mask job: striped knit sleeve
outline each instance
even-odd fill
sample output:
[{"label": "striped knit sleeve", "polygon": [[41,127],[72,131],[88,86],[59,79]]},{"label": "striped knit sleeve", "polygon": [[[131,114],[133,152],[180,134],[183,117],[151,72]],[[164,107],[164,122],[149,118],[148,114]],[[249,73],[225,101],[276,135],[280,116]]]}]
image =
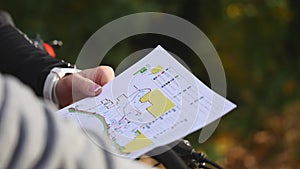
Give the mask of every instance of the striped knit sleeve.
[{"label": "striped knit sleeve", "polygon": [[128,168],[132,169],[136,168],[141,169],[147,168],[142,164],[132,161],[114,156],[98,147],[91,142],[76,125],[69,121],[66,121],[58,117],[55,113],[55,108],[44,103],[37,98],[30,89],[26,87],[14,78],[0,75],[0,163],[0,168],[18,169],[21,168],[27,169],[36,168],[47,168],[52,169],[59,168],[74,169],[78,168],[91,169],[106,169]]}]

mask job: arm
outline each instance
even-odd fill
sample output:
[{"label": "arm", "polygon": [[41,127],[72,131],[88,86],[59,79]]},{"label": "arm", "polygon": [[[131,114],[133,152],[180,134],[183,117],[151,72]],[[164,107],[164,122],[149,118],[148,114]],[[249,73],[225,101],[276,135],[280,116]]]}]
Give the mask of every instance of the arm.
[{"label": "arm", "polygon": [[[78,100],[88,96],[94,96],[100,94],[102,86],[114,78],[114,72],[109,66],[101,66],[74,74],[69,73],[79,72],[76,70],[69,64],[51,57],[44,51],[34,46],[28,38],[15,27],[9,14],[0,10],[0,72],[13,75],[32,88],[38,96],[42,96],[47,99],[53,102],[58,106],[63,107]],[[61,73],[65,70],[68,75],[68,77]]]},{"label": "arm", "polygon": [[3,73],[12,74],[18,78],[24,83],[30,86],[35,92],[39,96],[43,96],[43,89],[46,77],[47,77],[51,69],[55,67],[70,67],[71,65],[56,59],[51,58],[46,52],[39,49],[34,46],[27,37],[18,30],[13,26],[8,24],[6,25],[0,26],[0,71]]},{"label": "arm", "polygon": [[0,75],[0,158],[0,168],[64,168],[69,169],[83,168],[87,169],[102,168],[118,169],[116,168],[146,169],[145,166],[136,162],[119,158],[101,149],[91,142],[76,125],[69,121],[62,120],[55,115],[54,111],[57,111],[52,107],[46,105],[36,98],[30,90],[16,80],[10,77],[4,77]]}]

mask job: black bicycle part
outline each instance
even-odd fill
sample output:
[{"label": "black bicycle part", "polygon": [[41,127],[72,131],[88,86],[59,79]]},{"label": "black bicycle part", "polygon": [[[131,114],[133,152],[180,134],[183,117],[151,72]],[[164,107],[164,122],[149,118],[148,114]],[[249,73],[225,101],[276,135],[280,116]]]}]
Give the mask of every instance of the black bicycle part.
[{"label": "black bicycle part", "polygon": [[197,153],[193,147],[191,145],[189,141],[185,140],[180,140],[167,145],[159,147],[147,153],[147,154],[161,163],[168,169],[214,169],[212,168],[219,169],[224,169],[216,163],[208,159],[204,153]]}]

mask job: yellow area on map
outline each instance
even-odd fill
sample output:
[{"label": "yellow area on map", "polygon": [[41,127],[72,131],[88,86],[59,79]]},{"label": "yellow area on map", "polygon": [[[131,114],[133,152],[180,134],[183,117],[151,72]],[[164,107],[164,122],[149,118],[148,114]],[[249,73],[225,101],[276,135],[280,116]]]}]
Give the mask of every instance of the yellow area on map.
[{"label": "yellow area on map", "polygon": [[155,68],[151,69],[151,73],[154,74],[155,74],[161,71],[163,68],[162,66],[156,66]]},{"label": "yellow area on map", "polygon": [[138,134],[135,139],[126,145],[125,145],[123,150],[121,151],[124,153],[130,153],[144,148],[148,147],[152,144],[154,143],[143,134],[138,131],[137,130]]},{"label": "yellow area on map", "polygon": [[147,108],[146,109],[156,118],[160,116],[175,106],[176,105],[159,90],[157,89],[154,90],[149,92],[140,99],[141,102],[143,103],[148,101],[149,102],[153,105],[151,106],[150,106]]}]

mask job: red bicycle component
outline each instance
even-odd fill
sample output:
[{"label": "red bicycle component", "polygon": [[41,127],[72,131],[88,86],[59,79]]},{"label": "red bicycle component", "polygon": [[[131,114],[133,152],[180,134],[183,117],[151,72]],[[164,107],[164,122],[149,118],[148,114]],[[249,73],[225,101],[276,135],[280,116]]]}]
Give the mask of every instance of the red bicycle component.
[{"label": "red bicycle component", "polygon": [[44,49],[51,57],[56,58],[56,54],[52,46],[52,45],[49,44],[44,42],[43,45]]}]

